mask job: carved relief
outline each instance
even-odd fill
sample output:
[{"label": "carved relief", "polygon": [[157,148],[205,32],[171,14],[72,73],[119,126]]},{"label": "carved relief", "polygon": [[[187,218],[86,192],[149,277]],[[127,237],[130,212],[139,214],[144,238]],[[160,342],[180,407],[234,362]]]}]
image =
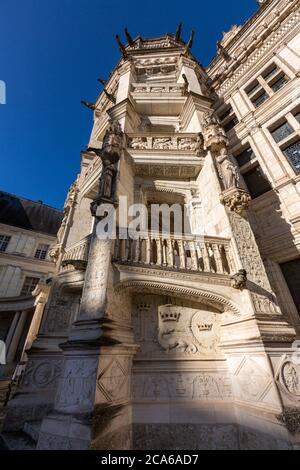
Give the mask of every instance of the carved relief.
[{"label": "carved relief", "polygon": [[248,192],[240,188],[233,187],[227,190],[223,191],[220,197],[220,201],[230,209],[230,211],[236,212],[238,214],[242,214],[244,210],[246,210],[249,206],[250,200],[251,202],[251,197]]},{"label": "carved relief", "polygon": [[169,305],[159,307],[158,313],[159,315],[159,326],[158,341],[165,351],[169,352],[173,350],[177,350],[182,353],[194,354],[199,353],[203,355],[212,354],[217,351],[217,345],[219,341],[220,315],[207,311],[197,311],[183,307]]},{"label": "carved relief", "polygon": [[[167,353],[170,358],[180,356],[186,357],[199,355],[209,357],[215,357],[217,353],[221,355],[218,345],[220,338],[220,330],[222,322],[232,317],[232,313],[225,313],[221,314],[216,312],[197,308],[190,307],[178,304],[174,305],[169,304],[161,305],[163,297],[153,296],[153,300],[147,309],[142,310],[136,307],[133,312],[133,323],[134,327],[135,341],[139,343],[140,347],[137,357],[150,358],[164,358]],[[149,301],[144,302],[147,305]]]},{"label": "carved relief", "polygon": [[54,361],[47,360],[37,361],[30,360],[26,367],[24,377],[22,381],[22,388],[33,388],[38,389],[51,388],[56,388],[58,380],[61,374],[62,368],[62,360],[55,359]]},{"label": "carved relief", "polygon": [[154,373],[146,375],[138,373],[134,375],[132,395],[134,400],[168,400],[172,399],[181,400],[214,400],[219,399],[224,400],[232,397],[232,390],[230,378],[226,374],[190,373],[163,373],[165,374]]},{"label": "carved relief", "polygon": [[235,374],[238,388],[237,392],[240,398],[247,400],[260,402],[265,394],[267,389],[272,386],[272,378],[255,362],[251,359],[245,358],[242,361]]},{"label": "carved relief", "polygon": [[291,399],[299,401],[300,399],[300,364],[294,363],[291,359],[286,357],[283,361],[281,366],[277,375],[277,380],[282,389],[286,392]]},{"label": "carved relief", "polygon": [[96,373],[98,362],[98,358],[85,359],[87,358],[69,359],[65,359],[64,372],[64,376],[60,381],[58,393],[56,398],[56,402],[60,408],[76,405],[90,405],[94,397],[93,396],[95,389]]},{"label": "carved relief", "polygon": [[258,285],[269,291],[271,290],[270,286],[260,254],[252,231],[248,221],[234,212],[230,212],[229,215],[237,246],[242,263],[245,269],[247,269],[248,279]]},{"label": "carved relief", "polygon": [[130,365],[129,358],[122,358],[118,359],[112,359],[109,363],[103,370],[98,377],[97,381],[97,385],[98,389],[101,393],[105,401],[112,402],[121,399],[128,398],[129,392],[128,387],[129,389]]},{"label": "carved relief", "polygon": [[224,130],[220,124],[217,117],[210,110],[203,115],[203,132],[204,140],[206,148],[214,152],[218,152],[222,148],[227,148],[229,144],[228,139]]},{"label": "carved relief", "polygon": [[67,334],[68,330],[74,319],[78,314],[80,298],[80,293],[57,292],[50,300],[50,304],[46,313],[45,323],[43,326],[43,331],[48,333],[61,332]]}]

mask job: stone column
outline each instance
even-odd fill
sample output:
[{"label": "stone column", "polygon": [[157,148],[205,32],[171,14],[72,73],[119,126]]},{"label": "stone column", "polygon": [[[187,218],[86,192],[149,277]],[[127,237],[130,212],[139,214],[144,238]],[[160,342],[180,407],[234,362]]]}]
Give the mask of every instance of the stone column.
[{"label": "stone column", "polygon": [[[113,286],[113,278],[111,260],[114,249],[114,241],[110,239],[102,239],[97,236],[97,222],[92,235],[79,314],[73,324],[67,341],[60,345],[64,355],[63,369],[55,401],[54,409],[43,421],[38,443],[38,449],[69,449],[110,448],[112,435],[125,448],[130,447],[131,413],[129,403],[130,375],[133,346],[127,312],[130,308],[117,302]],[[91,205],[92,213],[96,220],[101,220],[97,210],[103,203],[117,205],[117,182],[118,162],[121,155],[122,132],[118,124],[113,123],[105,135],[100,156],[105,163],[101,178],[99,196]]]},{"label": "stone column", "polygon": [[14,361],[18,346],[19,346],[20,341],[23,331],[26,320],[26,316],[28,315],[28,311],[24,311],[20,313],[16,327],[11,341],[7,351],[7,356],[6,360],[7,364],[8,364]]}]

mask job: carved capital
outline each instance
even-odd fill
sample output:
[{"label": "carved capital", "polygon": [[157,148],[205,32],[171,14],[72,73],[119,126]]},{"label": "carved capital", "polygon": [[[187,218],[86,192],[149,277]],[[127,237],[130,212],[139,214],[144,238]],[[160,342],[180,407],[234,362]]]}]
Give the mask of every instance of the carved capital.
[{"label": "carved capital", "polygon": [[230,188],[222,193],[220,197],[220,201],[225,205],[232,211],[240,214],[249,207],[249,204],[251,200],[250,194],[246,191],[240,188]]}]

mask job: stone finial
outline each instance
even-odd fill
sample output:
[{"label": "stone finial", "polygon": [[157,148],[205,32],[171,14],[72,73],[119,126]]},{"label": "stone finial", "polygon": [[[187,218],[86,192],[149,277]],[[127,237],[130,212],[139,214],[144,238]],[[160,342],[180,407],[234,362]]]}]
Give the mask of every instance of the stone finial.
[{"label": "stone finial", "polygon": [[179,24],[176,31],[175,36],[175,41],[178,42],[181,40],[182,24],[183,23],[179,23]]},{"label": "stone finial", "polygon": [[246,287],[247,277],[247,271],[243,269],[241,269],[235,274],[231,276],[230,277],[231,282],[231,286],[236,289],[242,290],[243,289]]},{"label": "stone finial", "polygon": [[132,46],[134,45],[134,42],[131,36],[128,31],[127,27],[126,26],[124,30],[126,38],[129,45]]},{"label": "stone finial", "polygon": [[115,37],[120,51],[123,58],[124,59],[128,58],[127,57],[127,55],[124,45],[122,43],[120,38],[118,34],[116,34]]},{"label": "stone finial", "polygon": [[187,52],[192,48],[195,35],[195,31],[192,31],[189,39],[186,45],[185,51]]}]

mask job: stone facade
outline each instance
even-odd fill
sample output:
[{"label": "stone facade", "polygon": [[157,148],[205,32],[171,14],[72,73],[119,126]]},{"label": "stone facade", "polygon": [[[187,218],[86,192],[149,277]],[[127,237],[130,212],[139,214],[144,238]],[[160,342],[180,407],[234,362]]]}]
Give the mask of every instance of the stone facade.
[{"label": "stone facade", "polygon": [[[94,123],[89,144],[82,154],[80,174],[68,194],[63,221],[53,253],[58,266],[39,333],[29,352],[29,361],[17,393],[8,404],[4,436],[10,431],[27,430],[35,423],[39,430],[35,436],[38,449],[258,449],[290,449],[299,446],[299,369],[296,340],[300,332],[299,312],[300,130],[300,50],[299,5],[297,0],[266,0],[244,25],[233,27],[218,44],[218,54],[206,70],[192,56],[193,35],[186,44],[179,32],[152,39],[132,38],[128,34],[126,47],[117,37],[122,58],[94,104],[83,102],[93,111]],[[190,234],[149,232],[136,239],[101,239],[97,230],[104,216],[101,211],[107,202],[117,209],[125,197],[128,204],[177,204],[186,207]],[[117,226],[124,229],[122,208],[117,217]]]},{"label": "stone facade", "polygon": [[38,202],[28,200],[0,191],[0,340],[5,342],[6,347],[5,364],[0,364],[0,414],[4,413],[2,407],[7,399],[12,377],[16,383],[23,369],[26,358],[26,350],[30,349],[39,329],[42,318],[44,307],[47,301],[49,288],[46,282],[56,271],[56,266],[49,255],[51,248],[56,242],[56,234],[62,220],[62,212]]}]

